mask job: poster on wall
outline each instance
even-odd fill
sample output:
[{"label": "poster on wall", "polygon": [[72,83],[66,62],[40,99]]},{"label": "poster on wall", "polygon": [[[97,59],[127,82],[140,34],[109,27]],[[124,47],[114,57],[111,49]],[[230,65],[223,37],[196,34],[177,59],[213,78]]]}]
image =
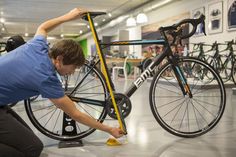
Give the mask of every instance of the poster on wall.
[{"label": "poster on wall", "polygon": [[223,5],[222,1],[218,2],[210,4],[209,3],[208,13],[209,15],[208,16],[209,20],[208,29],[209,34],[218,33],[222,32],[223,30],[223,9],[222,5]]},{"label": "poster on wall", "polygon": [[228,29],[229,31],[234,30],[236,30],[236,0],[228,0],[227,7],[228,24]]},{"label": "poster on wall", "polygon": [[[200,17],[202,14],[205,15],[205,8],[203,7],[199,7],[201,8],[198,8],[192,11],[192,18],[196,19]],[[196,34],[195,32],[194,36],[199,36],[204,35],[203,30],[203,24],[199,24],[197,27]]]}]

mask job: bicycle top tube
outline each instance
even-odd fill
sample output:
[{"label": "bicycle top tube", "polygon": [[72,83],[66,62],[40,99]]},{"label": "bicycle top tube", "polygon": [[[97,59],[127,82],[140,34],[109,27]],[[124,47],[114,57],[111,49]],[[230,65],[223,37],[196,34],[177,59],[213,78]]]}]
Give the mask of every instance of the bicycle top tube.
[{"label": "bicycle top tube", "polygon": [[156,40],[136,40],[120,41],[116,41],[108,43],[100,43],[100,45],[108,45],[112,46],[119,45],[138,45],[153,44],[157,44],[164,45],[166,43],[164,39],[160,39]]}]

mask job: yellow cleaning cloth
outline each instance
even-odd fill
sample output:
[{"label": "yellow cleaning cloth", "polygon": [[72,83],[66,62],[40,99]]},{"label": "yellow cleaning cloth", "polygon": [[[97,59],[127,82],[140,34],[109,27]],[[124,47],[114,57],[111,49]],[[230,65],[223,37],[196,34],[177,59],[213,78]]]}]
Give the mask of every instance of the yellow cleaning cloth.
[{"label": "yellow cleaning cloth", "polygon": [[116,139],[114,138],[109,138],[106,143],[108,146],[117,146],[122,144]]},{"label": "yellow cleaning cloth", "polygon": [[118,146],[123,144],[127,144],[128,142],[126,137],[117,139],[112,137],[113,138],[109,138],[106,143],[108,146]]}]

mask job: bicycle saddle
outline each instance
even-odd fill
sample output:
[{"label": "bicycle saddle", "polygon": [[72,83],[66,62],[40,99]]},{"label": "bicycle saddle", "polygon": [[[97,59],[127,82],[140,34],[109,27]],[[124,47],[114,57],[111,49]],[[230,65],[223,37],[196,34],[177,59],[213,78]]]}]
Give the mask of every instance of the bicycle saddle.
[{"label": "bicycle saddle", "polygon": [[85,15],[81,18],[83,19],[87,21],[88,21],[88,19],[87,14],[89,14],[90,14],[91,18],[95,18],[97,16],[104,15],[107,13],[105,12],[89,12],[86,14],[83,14]]}]

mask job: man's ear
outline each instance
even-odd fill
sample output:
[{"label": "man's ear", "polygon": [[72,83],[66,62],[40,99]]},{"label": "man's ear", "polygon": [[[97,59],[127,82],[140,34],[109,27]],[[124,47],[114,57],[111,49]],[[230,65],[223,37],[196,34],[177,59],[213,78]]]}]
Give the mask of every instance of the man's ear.
[{"label": "man's ear", "polygon": [[56,57],[56,60],[62,63],[63,63],[63,56],[60,55]]}]

